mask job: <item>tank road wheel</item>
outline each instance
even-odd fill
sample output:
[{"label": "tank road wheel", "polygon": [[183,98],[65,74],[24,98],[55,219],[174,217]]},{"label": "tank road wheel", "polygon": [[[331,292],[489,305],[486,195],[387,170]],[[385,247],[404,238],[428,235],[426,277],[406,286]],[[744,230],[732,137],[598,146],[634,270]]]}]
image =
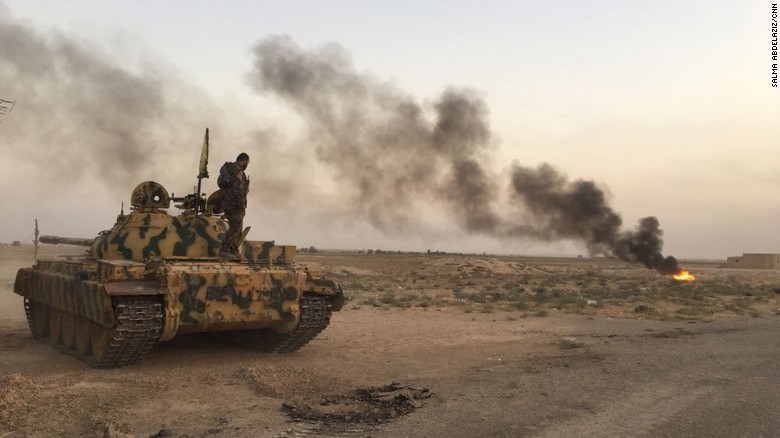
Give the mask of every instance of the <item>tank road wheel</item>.
[{"label": "tank road wheel", "polygon": [[56,308],[49,308],[49,327],[51,340],[55,345],[60,344],[61,340],[62,326],[62,311]]},{"label": "tank road wheel", "polygon": [[76,316],[70,313],[62,312],[61,319],[61,333],[62,345],[65,350],[71,350],[75,348],[76,342]]},{"label": "tank road wheel", "polygon": [[76,346],[77,351],[84,356],[88,356],[91,351],[91,328],[92,324],[89,319],[82,317],[77,317],[75,330]]},{"label": "tank road wheel", "polygon": [[115,331],[113,328],[109,328],[95,322],[92,322],[91,333],[91,350],[96,364],[100,364],[108,358],[110,343],[114,337]]},{"label": "tank road wheel", "polygon": [[49,325],[48,306],[39,302],[31,301],[32,312],[31,314],[33,321],[32,327],[34,337],[38,339],[49,337]]}]

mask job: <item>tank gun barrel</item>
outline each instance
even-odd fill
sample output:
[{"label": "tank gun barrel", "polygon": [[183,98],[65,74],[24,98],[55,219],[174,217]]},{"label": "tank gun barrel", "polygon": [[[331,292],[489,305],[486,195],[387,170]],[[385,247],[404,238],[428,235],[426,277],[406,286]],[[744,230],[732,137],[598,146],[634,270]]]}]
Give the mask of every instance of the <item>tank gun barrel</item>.
[{"label": "tank gun barrel", "polygon": [[39,242],[43,243],[52,244],[65,244],[81,246],[91,246],[94,240],[95,239],[83,238],[76,238],[57,236],[43,235],[39,237]]}]

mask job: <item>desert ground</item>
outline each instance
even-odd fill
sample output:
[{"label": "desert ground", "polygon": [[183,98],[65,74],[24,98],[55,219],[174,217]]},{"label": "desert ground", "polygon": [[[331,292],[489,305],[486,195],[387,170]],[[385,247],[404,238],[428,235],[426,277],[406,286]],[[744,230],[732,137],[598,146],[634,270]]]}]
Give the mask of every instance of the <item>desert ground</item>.
[{"label": "desert ground", "polygon": [[[514,256],[323,252],[298,255],[297,264],[318,269],[341,282],[348,299],[344,309],[333,314],[331,325],[301,351],[284,355],[265,354],[224,343],[209,335],[186,336],[158,345],[140,365],[100,371],[31,338],[20,298],[12,292],[16,270],[33,263],[32,246],[0,246],[0,438],[72,436],[115,437],[288,437],[310,436],[435,437],[776,437],[780,428],[780,364],[780,271],[720,269],[716,261],[687,261],[683,263],[698,279],[684,284],[637,266],[606,258],[538,258]],[[77,247],[41,245],[41,258],[81,252]]]}]

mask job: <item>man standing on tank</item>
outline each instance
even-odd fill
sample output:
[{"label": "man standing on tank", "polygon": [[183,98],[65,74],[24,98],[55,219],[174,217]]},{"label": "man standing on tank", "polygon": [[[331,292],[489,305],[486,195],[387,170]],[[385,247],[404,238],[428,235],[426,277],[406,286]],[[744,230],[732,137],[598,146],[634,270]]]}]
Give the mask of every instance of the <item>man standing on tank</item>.
[{"label": "man standing on tank", "polygon": [[249,183],[245,171],[249,163],[249,155],[243,152],[237,156],[236,162],[226,162],[220,171],[220,179],[227,179],[227,187],[223,188],[222,207],[224,215],[228,222],[229,228],[222,242],[219,257],[235,259],[240,257],[238,249],[243,228],[243,220],[245,213]]}]

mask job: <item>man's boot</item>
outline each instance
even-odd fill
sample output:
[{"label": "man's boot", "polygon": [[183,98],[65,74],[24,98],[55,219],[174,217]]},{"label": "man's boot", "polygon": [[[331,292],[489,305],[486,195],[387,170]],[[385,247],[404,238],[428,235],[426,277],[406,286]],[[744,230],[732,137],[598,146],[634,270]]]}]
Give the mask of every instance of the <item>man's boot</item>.
[{"label": "man's boot", "polygon": [[219,257],[223,259],[233,260],[237,260],[241,258],[240,257],[236,255],[235,255],[228,250],[226,249],[222,249],[219,253]]}]

